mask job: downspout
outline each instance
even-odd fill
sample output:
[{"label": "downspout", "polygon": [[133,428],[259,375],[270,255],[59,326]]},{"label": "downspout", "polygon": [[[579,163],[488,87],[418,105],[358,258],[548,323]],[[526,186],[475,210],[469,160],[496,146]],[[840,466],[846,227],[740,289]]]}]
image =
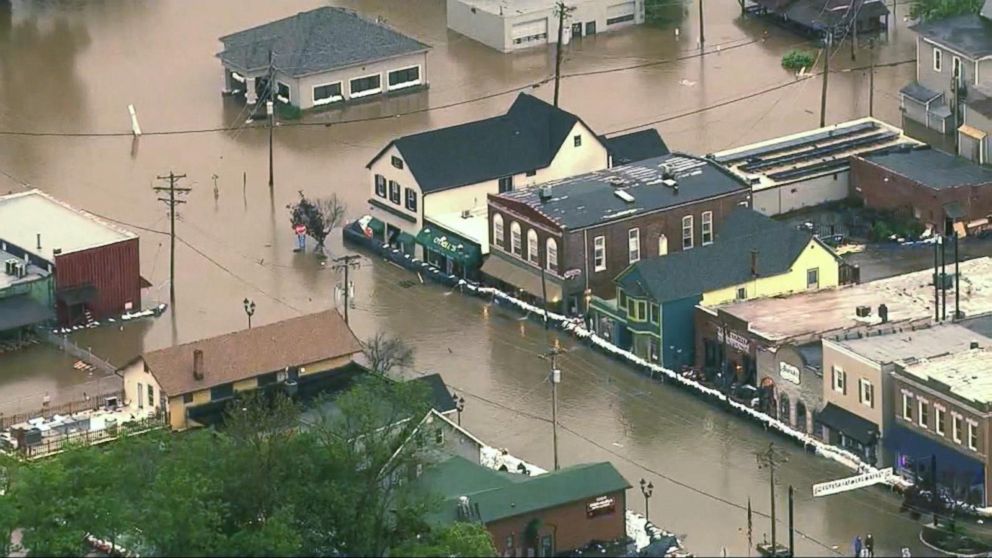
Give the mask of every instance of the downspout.
[{"label": "downspout", "polygon": [[589,290],[589,286],[588,245],[588,229],[584,229],[583,231],[584,249],[583,247],[584,255],[584,270],[583,274],[584,278],[584,288],[581,296],[583,300],[585,297],[585,293]]}]

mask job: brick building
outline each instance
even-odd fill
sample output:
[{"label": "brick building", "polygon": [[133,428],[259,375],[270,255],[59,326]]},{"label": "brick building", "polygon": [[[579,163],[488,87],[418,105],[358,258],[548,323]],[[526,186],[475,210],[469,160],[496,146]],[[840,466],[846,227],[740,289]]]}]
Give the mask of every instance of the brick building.
[{"label": "brick building", "polygon": [[895,211],[909,214],[937,233],[950,234],[952,230],[961,235],[987,229],[992,211],[992,170],[958,157],[935,150],[925,149],[904,149],[890,152],[852,156],[851,196],[862,200],[866,207]]},{"label": "brick building", "polygon": [[628,266],[644,258],[711,244],[724,218],[739,206],[749,207],[750,197],[748,185],[716,163],[684,154],[670,154],[659,157],[544,184],[540,187],[489,196],[489,229],[491,254],[482,269],[484,275],[497,282],[572,314],[585,313],[591,295],[612,298],[615,292],[614,277]]}]

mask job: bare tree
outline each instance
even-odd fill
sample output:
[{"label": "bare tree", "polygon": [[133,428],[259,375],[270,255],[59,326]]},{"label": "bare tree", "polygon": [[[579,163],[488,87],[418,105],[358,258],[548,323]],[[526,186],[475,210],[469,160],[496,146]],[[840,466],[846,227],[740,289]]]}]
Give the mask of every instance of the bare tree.
[{"label": "bare tree", "polygon": [[317,241],[315,252],[323,254],[325,240],[332,230],[341,224],[344,218],[346,207],[336,194],[323,198],[307,198],[303,192],[299,190],[300,200],[296,203],[287,206],[291,214],[291,222],[294,226],[303,224],[306,228],[306,233]]},{"label": "bare tree", "polygon": [[414,362],[414,351],[401,339],[379,332],[362,344],[365,355],[369,362],[372,371],[379,374],[386,375],[396,368],[404,368],[411,367]]}]

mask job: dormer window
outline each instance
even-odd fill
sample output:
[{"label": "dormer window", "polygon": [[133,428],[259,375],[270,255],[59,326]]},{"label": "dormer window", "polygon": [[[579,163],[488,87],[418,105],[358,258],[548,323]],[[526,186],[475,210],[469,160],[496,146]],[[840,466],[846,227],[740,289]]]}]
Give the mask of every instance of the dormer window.
[{"label": "dormer window", "polygon": [[391,165],[398,169],[402,169],[404,168],[404,164],[402,160],[398,157],[394,156],[391,157]]}]

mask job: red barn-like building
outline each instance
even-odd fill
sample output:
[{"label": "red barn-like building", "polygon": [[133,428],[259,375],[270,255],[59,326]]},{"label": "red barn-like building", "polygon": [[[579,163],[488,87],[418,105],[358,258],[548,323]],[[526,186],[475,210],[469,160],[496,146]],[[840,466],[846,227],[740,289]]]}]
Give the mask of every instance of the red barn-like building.
[{"label": "red barn-like building", "polygon": [[53,272],[57,315],[61,325],[72,325],[114,316],[141,309],[141,289],[149,284],[140,277],[139,240],[138,236],[83,211],[75,209],[37,190],[0,197],[0,249]]}]

